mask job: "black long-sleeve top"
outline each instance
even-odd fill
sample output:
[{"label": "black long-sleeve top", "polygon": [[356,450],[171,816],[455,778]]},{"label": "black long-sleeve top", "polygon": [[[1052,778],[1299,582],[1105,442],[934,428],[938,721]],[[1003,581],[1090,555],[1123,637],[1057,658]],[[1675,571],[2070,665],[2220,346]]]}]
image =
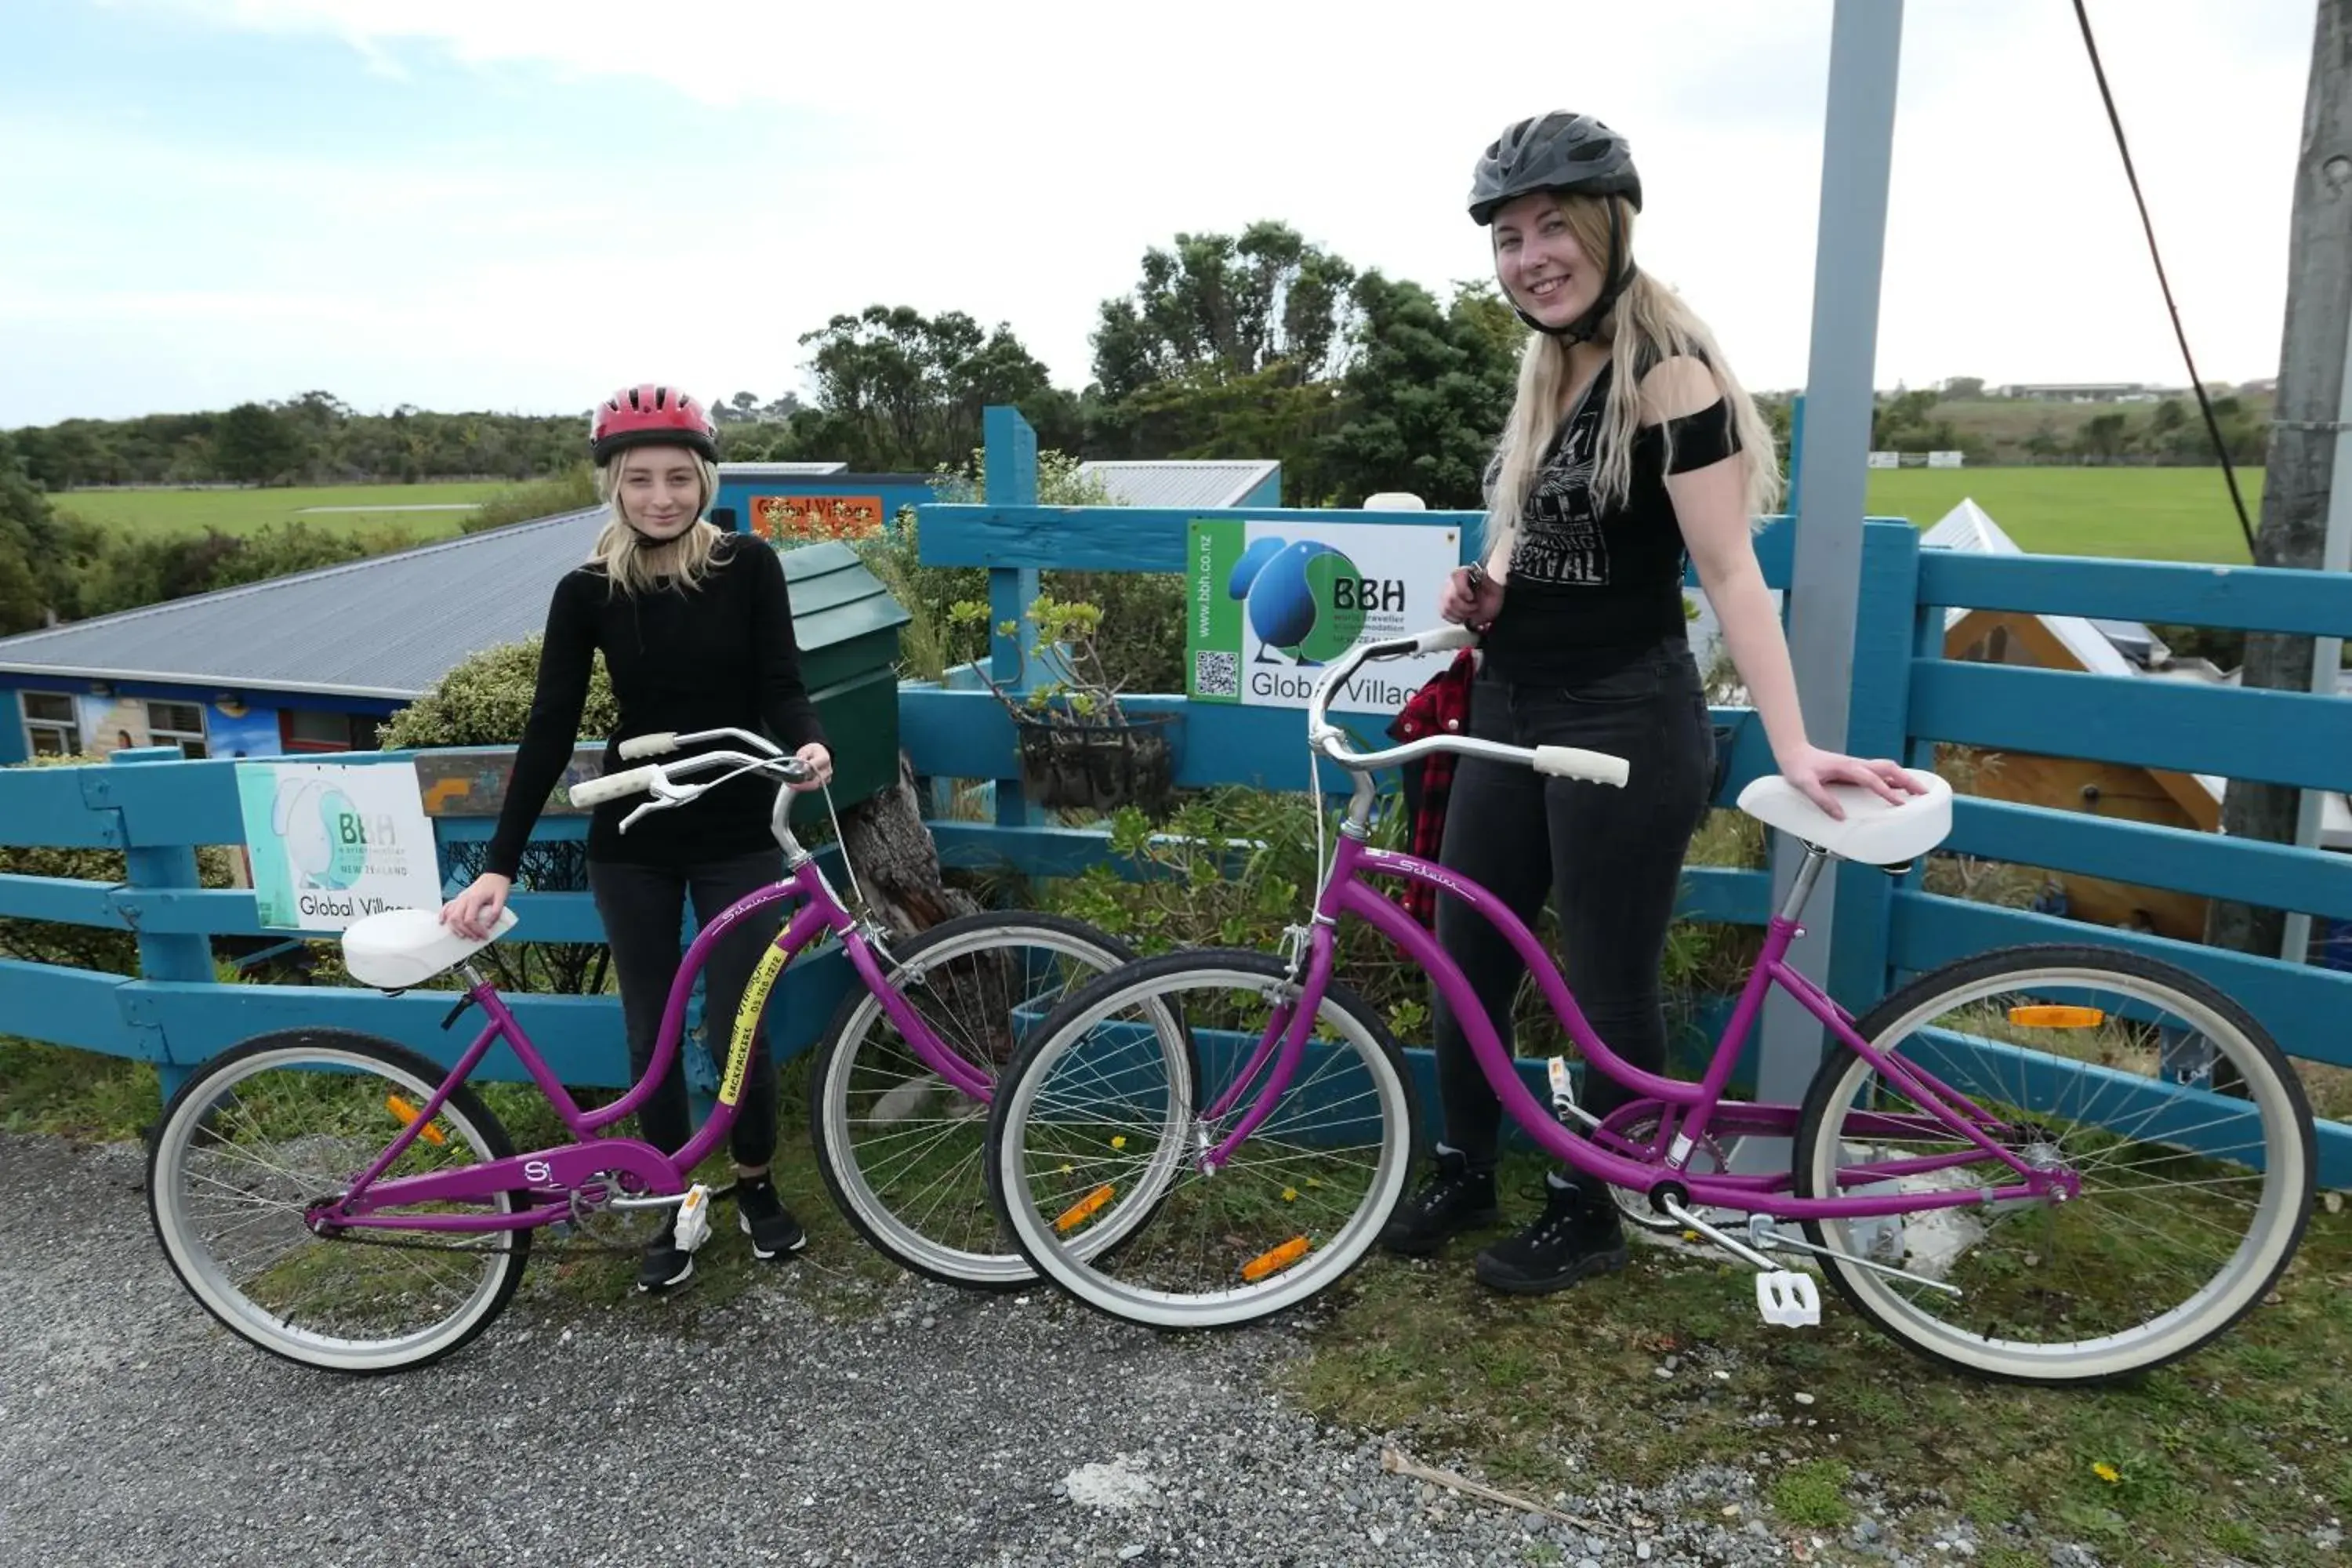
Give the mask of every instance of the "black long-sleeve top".
[{"label": "black long-sleeve top", "polygon": [[[602,650],[620,714],[604,757],[607,774],[636,764],[619,758],[619,742],[640,734],[731,727],[765,734],[790,752],[826,738],[801,677],[786,580],[774,549],[755,537],[730,534],[719,543],[711,570],[692,592],[614,593],[603,570],[584,565],[566,574],[553,592],[543,639],[535,695],[484,869],[513,877],[537,818],[575,749],[594,652]],[[677,866],[730,858],[773,846],[768,822],[777,784],[772,779],[747,775],[714,788],[692,804],[649,815],[621,836],[618,823],[647,797],[634,795],[593,807],[587,846],[591,859]]]}]

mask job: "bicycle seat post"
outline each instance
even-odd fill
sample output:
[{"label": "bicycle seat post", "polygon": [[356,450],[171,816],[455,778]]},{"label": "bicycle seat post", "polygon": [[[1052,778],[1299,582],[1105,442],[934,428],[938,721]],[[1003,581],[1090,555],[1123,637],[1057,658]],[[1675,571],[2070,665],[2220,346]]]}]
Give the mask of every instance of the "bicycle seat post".
[{"label": "bicycle seat post", "polygon": [[1798,921],[1820,876],[1830,857],[1827,851],[1816,845],[1807,843],[1805,858],[1797,872],[1780,912],[1780,919],[1792,924]]}]

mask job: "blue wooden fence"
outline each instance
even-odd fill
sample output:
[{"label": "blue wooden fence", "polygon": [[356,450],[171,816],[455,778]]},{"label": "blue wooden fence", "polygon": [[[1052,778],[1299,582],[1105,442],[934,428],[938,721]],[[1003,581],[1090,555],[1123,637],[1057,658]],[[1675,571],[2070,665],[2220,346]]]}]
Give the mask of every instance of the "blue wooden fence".
[{"label": "blue wooden fence", "polygon": [[[2352,700],[1946,661],[1941,653],[1946,607],[2070,614],[2305,634],[2352,635],[2352,580],[2315,573],[2042,557],[1990,558],[1923,551],[1907,522],[1873,519],[1865,528],[1849,742],[1858,752],[1927,763],[1938,741],[2332,789],[2352,784]],[[439,1030],[446,997],[384,998],[362,989],[216,983],[206,938],[259,932],[252,895],[197,889],[193,847],[241,840],[231,762],[180,762],[152,752],[118,754],[113,766],[0,771],[0,842],[127,849],[127,876],[120,886],[0,877],[0,914],[136,931],[142,972],[132,978],[0,961],[0,1028],[17,1035],[157,1062],[168,1082],[233,1040],[292,1023],[334,1024],[389,1036],[445,1061],[463,1045]],[[2255,1013],[2294,1057],[2352,1068],[2352,975],[1941,897],[1865,867],[1843,869],[1829,984],[1848,1005],[1865,1005],[1907,973],[1990,948],[2026,941],[2093,941],[2173,960],[2215,982]],[[1961,799],[1949,847],[1972,856],[2352,920],[2352,858],[2017,805]],[[1178,573],[1189,522],[1219,515],[1328,522],[1331,512],[1061,509],[1034,506],[1034,437],[1010,409],[988,414],[991,506],[925,505],[919,533],[925,564],[988,568],[995,618],[1017,619],[1045,568]],[[1109,859],[1101,834],[1044,825],[1022,795],[1011,719],[989,691],[910,682],[900,689],[901,740],[920,775],[997,781],[994,821],[935,821],[941,857],[950,864],[1064,875]],[[1182,713],[1177,783],[1302,789],[1309,769],[1299,710],[1189,702],[1174,695],[1134,699],[1135,710]],[[626,1078],[617,1005],[609,998],[519,997],[517,1012],[570,1082],[614,1086]],[[786,1054],[814,1039],[848,981],[844,963],[820,952],[788,972],[774,1028]],[[1761,924],[1770,905],[1768,872],[1694,867],[1681,910],[1696,921]],[[586,893],[518,894],[518,940],[595,942],[602,935]],[[1717,712],[1735,735],[1723,803],[1771,764],[1762,734],[1745,710]],[[1466,553],[1479,521],[1473,512],[1364,513],[1344,519],[1455,530]],[[1786,587],[1794,523],[1777,518],[1758,537],[1768,583]],[[2352,1186],[2352,1128],[2323,1129],[2322,1180]],[[488,833],[488,822],[438,818],[443,848]],[[1018,676],[1020,649],[1003,637],[991,663],[1000,680]],[[549,814],[540,838],[577,837],[583,819]],[[1391,714],[1338,714],[1376,741]],[[497,1077],[519,1072],[502,1051],[487,1067]],[[1346,787],[1328,763],[1318,775],[1327,790]]]}]

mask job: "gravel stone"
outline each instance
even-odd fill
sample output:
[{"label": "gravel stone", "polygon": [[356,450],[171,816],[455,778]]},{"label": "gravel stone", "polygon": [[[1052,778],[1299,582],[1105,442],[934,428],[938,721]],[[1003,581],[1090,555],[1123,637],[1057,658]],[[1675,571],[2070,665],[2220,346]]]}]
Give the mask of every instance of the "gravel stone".
[{"label": "gravel stone", "polygon": [[[0,1133],[0,1253],[14,1263],[12,1310],[0,1319],[0,1564],[406,1566],[428,1540],[434,1555],[483,1565],[802,1564],[888,1562],[896,1568],[1044,1568],[1125,1563],[1289,1568],[1414,1568],[1553,1560],[1681,1568],[1760,1568],[1790,1560],[1746,1468],[1705,1465],[1637,1487],[1598,1479],[1564,1452],[1575,1487],[1540,1500],[1596,1528],[1579,1528],[1383,1470],[1388,1436],[1325,1427],[1282,1401],[1272,1380],[1305,1354],[1311,1322],[1167,1338],[1099,1316],[1040,1288],[1011,1299],[906,1278],[845,1308],[839,1265],[819,1248],[758,1276],[735,1301],[625,1297],[629,1258],[613,1257],[614,1301],[534,1290],[549,1263],[536,1260],[516,1303],[471,1346],[429,1369],[371,1380],[319,1373],[269,1357],[216,1325],[171,1275],[148,1225],[139,1149]],[[1465,1469],[1454,1456],[1415,1452],[1427,1464]],[[1865,1517],[1853,1534],[1874,1543],[1882,1527]],[[743,1245],[723,1226],[709,1246]]]}]

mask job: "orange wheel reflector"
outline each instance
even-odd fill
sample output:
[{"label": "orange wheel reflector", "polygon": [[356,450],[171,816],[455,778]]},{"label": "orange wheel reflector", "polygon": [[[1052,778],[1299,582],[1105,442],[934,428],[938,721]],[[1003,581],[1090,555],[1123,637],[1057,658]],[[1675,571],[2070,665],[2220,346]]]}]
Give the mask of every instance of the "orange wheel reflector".
[{"label": "orange wheel reflector", "polygon": [[1309,1242],[1306,1237],[1298,1236],[1252,1259],[1244,1265],[1241,1272],[1245,1281],[1255,1283],[1288,1267],[1305,1256],[1309,1251]]},{"label": "orange wheel reflector", "polygon": [[[386,1104],[393,1115],[404,1126],[414,1123],[420,1114],[420,1109],[395,1092],[387,1096]],[[426,1142],[437,1145],[446,1143],[446,1136],[435,1126],[428,1123],[420,1134]]]},{"label": "orange wheel reflector", "polygon": [[1115,1190],[1111,1184],[1106,1184],[1097,1187],[1056,1218],[1055,1228],[1066,1233],[1083,1224],[1112,1198]]},{"label": "orange wheel reflector", "polygon": [[2020,1026],[2056,1028],[2087,1028],[2098,1026],[2105,1020],[2104,1009],[2093,1007],[2053,1005],[2029,1005],[2011,1007],[2008,1014],[2010,1022]]}]

